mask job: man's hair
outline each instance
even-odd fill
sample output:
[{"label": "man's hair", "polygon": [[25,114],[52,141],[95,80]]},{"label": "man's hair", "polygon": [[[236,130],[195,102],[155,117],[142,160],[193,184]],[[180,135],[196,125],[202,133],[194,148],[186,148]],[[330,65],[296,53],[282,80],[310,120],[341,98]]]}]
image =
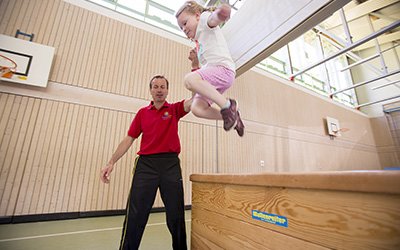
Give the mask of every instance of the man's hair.
[{"label": "man's hair", "polygon": [[167,90],[169,87],[169,83],[166,77],[162,75],[156,75],[152,77],[149,84],[150,90],[152,87],[152,81],[155,79],[165,79],[167,86]]}]

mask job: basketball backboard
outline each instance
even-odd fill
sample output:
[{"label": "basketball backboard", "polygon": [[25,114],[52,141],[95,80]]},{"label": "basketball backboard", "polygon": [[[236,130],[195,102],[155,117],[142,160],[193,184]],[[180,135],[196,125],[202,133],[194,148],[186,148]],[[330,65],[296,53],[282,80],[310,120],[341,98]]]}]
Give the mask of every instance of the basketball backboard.
[{"label": "basketball backboard", "polygon": [[2,68],[6,68],[10,67],[13,74],[6,75],[2,74],[0,79],[2,81],[6,81],[30,85],[42,87],[46,87],[47,85],[55,49],[51,47],[20,39],[0,34],[0,65]]}]

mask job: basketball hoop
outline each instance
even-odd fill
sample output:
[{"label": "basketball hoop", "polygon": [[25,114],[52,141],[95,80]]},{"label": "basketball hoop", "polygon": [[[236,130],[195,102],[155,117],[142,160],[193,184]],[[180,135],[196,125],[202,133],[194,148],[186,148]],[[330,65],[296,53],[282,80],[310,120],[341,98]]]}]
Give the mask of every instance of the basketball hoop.
[{"label": "basketball hoop", "polygon": [[15,73],[17,68],[17,64],[11,59],[5,56],[0,54],[0,76],[6,78],[12,78],[13,74]]}]

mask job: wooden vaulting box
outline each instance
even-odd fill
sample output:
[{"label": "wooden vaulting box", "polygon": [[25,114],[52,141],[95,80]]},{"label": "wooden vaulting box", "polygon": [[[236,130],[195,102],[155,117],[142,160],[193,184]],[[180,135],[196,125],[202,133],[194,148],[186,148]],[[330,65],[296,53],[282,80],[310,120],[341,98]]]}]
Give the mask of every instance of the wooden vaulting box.
[{"label": "wooden vaulting box", "polygon": [[193,199],[192,200],[191,249],[317,249],[400,249],[400,171],[344,171],[346,172],[276,173],[249,175],[197,174],[191,175]]}]

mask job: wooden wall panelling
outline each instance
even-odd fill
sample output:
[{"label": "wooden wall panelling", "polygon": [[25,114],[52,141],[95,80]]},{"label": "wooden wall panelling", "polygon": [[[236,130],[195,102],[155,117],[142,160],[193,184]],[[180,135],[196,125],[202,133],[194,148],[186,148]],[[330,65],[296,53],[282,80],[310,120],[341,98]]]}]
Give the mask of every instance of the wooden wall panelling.
[{"label": "wooden wall panelling", "polygon": [[96,130],[96,124],[97,126],[96,117],[96,109],[98,108],[93,107],[89,107],[88,112],[89,112],[88,117],[89,120],[87,124],[87,128],[85,134],[85,139],[84,143],[85,147],[83,151],[82,160],[79,166],[79,183],[77,193],[82,194],[74,200],[76,204],[75,209],[78,211],[83,211],[79,209],[81,209],[82,205],[86,199],[84,194],[87,193],[87,184],[85,184],[89,182],[91,176],[95,177],[96,173],[95,169],[92,168],[92,164],[90,156],[91,148],[96,144],[94,141],[94,134]]},{"label": "wooden wall panelling", "polygon": [[16,3],[16,1],[6,0],[2,0],[4,1],[0,1],[0,33],[5,34],[8,27],[10,18],[12,14],[9,10],[13,8]]},{"label": "wooden wall panelling", "polygon": [[[21,28],[19,29],[22,31],[29,32],[29,27],[28,29],[29,23],[34,22],[35,16],[34,16],[31,14],[35,12],[35,4],[32,2],[34,1],[24,1],[24,5],[21,10],[26,12],[24,14],[22,11],[21,15],[20,22],[17,26]],[[23,38],[21,39],[28,40],[28,38],[26,37],[20,37]]]},{"label": "wooden wall panelling", "polygon": [[[99,151],[99,158],[103,165],[108,161],[112,154],[114,149],[112,148],[113,136],[112,125],[114,112],[110,110],[105,110],[105,114],[103,118],[102,126],[101,130],[105,130],[105,136],[103,144],[99,146],[100,150]],[[95,208],[103,210],[107,207],[107,201],[114,185],[104,185],[96,178],[94,178],[94,191],[93,196],[95,203]],[[113,180],[115,183],[115,176],[113,176]]]},{"label": "wooden wall panelling", "polygon": [[[140,147],[141,136],[134,141],[134,144],[128,152],[127,161],[128,161],[127,168],[125,176],[126,180],[126,185],[127,189],[124,189],[124,207],[125,209],[126,205],[127,198],[129,194],[133,175],[135,160],[137,156],[137,152],[139,151]],[[124,135],[126,135],[130,125],[134,117],[134,114],[130,114],[130,116],[128,116],[128,121],[127,126],[124,131]]]},{"label": "wooden wall panelling", "polygon": [[[119,202],[120,198],[122,194],[123,193],[121,189],[124,187],[119,184],[123,183],[124,179],[123,175],[119,174],[120,175],[114,175],[116,176],[115,180],[116,182],[114,185],[114,191],[112,195],[112,200],[111,209],[121,209],[123,206],[123,204]],[[118,112],[117,114],[115,134],[114,137],[115,142],[113,152],[117,148],[120,142],[124,136],[124,133],[121,131],[124,131],[126,126],[123,121],[123,114],[122,112]],[[125,172],[129,172],[130,171],[126,171],[128,169],[126,164],[126,160],[124,159],[120,159],[121,163],[121,166],[124,166]]]},{"label": "wooden wall panelling", "polygon": [[56,23],[52,27],[51,35],[51,39],[49,39],[54,41],[54,43],[50,45],[56,48],[55,52],[55,56],[53,60],[52,73],[50,79],[56,82],[62,83],[62,78],[63,70],[65,70],[65,65],[64,61],[66,60],[65,53],[66,48],[70,39],[70,30],[74,29],[74,24],[71,19],[72,19],[72,11],[66,7],[66,3],[64,1],[60,1],[60,4],[58,8],[58,12],[56,16]]},{"label": "wooden wall panelling", "polygon": [[203,153],[203,145],[202,141],[204,137],[202,129],[203,125],[181,121],[180,120],[179,128],[179,132],[181,143],[181,154],[180,154],[182,174],[184,189],[185,204],[191,204],[191,184],[189,179],[190,175],[198,170],[203,165],[203,161],[202,157]]},{"label": "wooden wall panelling", "polygon": [[[114,184],[118,186],[117,189],[118,190],[116,194],[113,194],[117,197],[115,209],[124,209],[126,206],[127,196],[130,186],[131,175],[134,159],[131,152],[135,150],[135,141],[131,147],[125,155],[125,156],[120,159],[121,165],[120,170],[114,174],[119,176],[118,182]],[[127,133],[128,127],[130,125],[132,113],[126,113],[120,112],[119,131],[116,137],[117,137],[118,143],[125,137]]]},{"label": "wooden wall panelling", "polygon": [[[16,30],[15,28],[17,24],[18,19],[21,11],[26,11],[21,9],[23,6],[23,1],[19,1],[14,4],[9,4],[6,12],[11,12],[7,26],[5,32],[10,35],[14,35]],[[14,1],[9,1],[12,2]]]},{"label": "wooden wall panelling", "polygon": [[27,152],[24,174],[21,181],[20,186],[20,190],[17,199],[16,207],[14,213],[14,214],[19,215],[24,213],[28,213],[30,206],[31,201],[34,187],[34,179],[37,174],[37,157],[36,152],[39,152],[40,147],[44,144],[38,145],[39,141],[40,129],[44,112],[43,113],[42,104],[43,106],[42,100],[36,98],[34,111],[32,114],[32,118],[33,118],[30,122],[30,130],[32,131],[30,143],[26,142]]},{"label": "wooden wall panelling", "polygon": [[[97,154],[97,163],[93,165],[97,165],[97,169],[100,169],[104,167],[112,153],[109,150],[110,146],[110,142],[112,139],[111,127],[112,111],[105,109],[99,111],[103,114],[99,120],[99,125],[97,134],[98,142],[95,147]],[[90,209],[87,209],[87,211],[96,210],[96,209],[102,210],[107,200],[109,185],[102,185],[97,177],[100,177],[92,172],[90,180],[92,188],[91,191],[91,204]]]},{"label": "wooden wall panelling", "polygon": [[[97,122],[98,120],[98,127],[96,133],[96,145],[93,152],[93,157],[95,160],[92,164],[99,169],[104,168],[107,162],[103,162],[103,153],[105,157],[111,157],[111,152],[104,153],[103,150],[106,145],[107,136],[110,135],[106,133],[106,129],[103,124],[106,124],[108,110],[100,109],[98,115]],[[88,195],[86,200],[85,211],[95,211],[97,207],[97,195],[104,195],[104,193],[100,191],[98,186],[96,184],[96,173],[90,173],[92,174],[89,179]],[[114,181],[114,177],[115,173],[113,173],[111,181]]]},{"label": "wooden wall panelling", "polygon": [[134,28],[127,25],[126,24],[125,31],[124,30],[126,39],[125,37],[124,41],[125,43],[125,48],[123,51],[123,55],[124,55],[123,59],[122,64],[120,67],[120,73],[122,77],[121,82],[121,89],[119,93],[120,94],[126,96],[132,96],[131,93],[132,85],[134,82],[133,78],[134,72],[133,64],[134,62],[134,46],[133,48],[135,32]]},{"label": "wooden wall panelling", "polygon": [[43,33],[40,32],[41,27],[46,25],[46,24],[42,22],[45,20],[46,16],[46,12],[47,8],[51,8],[52,7],[50,6],[54,4],[54,0],[48,3],[45,1],[38,1],[40,2],[34,1],[29,1],[33,4],[34,4],[33,8],[32,15],[33,18],[29,21],[28,26],[26,30],[28,32],[34,33],[36,37],[36,39],[34,39],[34,41],[41,44],[45,44],[44,40],[43,39]]},{"label": "wooden wall panelling", "polygon": [[[48,11],[51,11],[49,19],[49,23],[44,30],[44,41],[47,41],[47,45],[51,46],[55,48],[55,52],[53,60],[52,66],[49,77],[49,80],[56,81],[58,80],[58,71],[57,73],[58,64],[60,63],[62,50],[60,48],[60,42],[62,38],[66,35],[66,30],[60,29],[60,27],[63,23],[64,15],[66,15],[66,11],[63,11],[64,3],[63,1],[55,1],[54,8]],[[60,32],[62,30],[65,32]]]},{"label": "wooden wall panelling", "polygon": [[110,92],[110,87],[112,83],[112,74],[114,73],[115,65],[116,65],[115,58],[116,46],[118,45],[114,44],[118,41],[117,33],[118,29],[118,22],[114,20],[110,20],[109,27],[106,40],[107,44],[105,50],[106,48],[106,52],[104,55],[104,60],[100,67],[102,71],[99,76],[103,76],[100,78],[101,86],[101,90],[105,92]]},{"label": "wooden wall panelling", "polygon": [[[109,120],[105,122],[101,122],[98,108],[92,108],[91,110],[93,122],[90,127],[90,139],[87,143],[91,144],[93,148],[90,152],[91,156],[81,168],[85,168],[85,177],[82,181],[87,184],[84,186],[82,191],[88,192],[85,197],[80,197],[81,206],[80,209],[84,211],[91,211],[91,206],[95,206],[100,210],[102,210],[107,202],[107,198],[108,190],[104,190],[104,186],[100,185],[99,177],[101,166],[97,165],[98,164],[95,159],[98,157],[103,160],[103,156],[98,156],[93,152],[94,148],[99,147],[104,147],[109,148],[109,145],[105,144],[100,146],[99,141],[99,135],[101,130],[104,129],[103,126],[107,125],[110,132],[108,135],[112,136],[113,130],[115,127],[115,117],[115,112],[107,111],[107,113],[111,113],[109,117],[108,116]],[[89,199],[92,205],[86,205]],[[88,191],[92,190],[90,194]],[[89,188],[93,186],[93,189]]]},{"label": "wooden wall panelling", "polygon": [[0,184],[0,192],[1,196],[0,207],[0,214],[5,214],[9,215],[13,212],[15,201],[11,200],[11,192],[14,188],[13,185],[17,174],[19,157],[22,145],[17,142],[24,139],[25,130],[26,128],[22,122],[26,107],[27,98],[24,98],[18,95],[14,100],[10,115],[8,121],[7,127],[5,132],[6,134],[2,143],[7,146],[6,150],[2,151],[0,155],[4,155],[3,158],[1,171]]},{"label": "wooden wall panelling", "polygon": [[88,88],[93,88],[94,82],[94,77],[96,66],[95,60],[97,59],[100,52],[100,48],[101,36],[104,36],[100,31],[103,18],[101,15],[97,15],[92,12],[88,11],[88,22],[87,26],[84,31],[85,35],[82,42],[82,49],[83,53],[81,54],[80,58],[77,62],[77,69],[79,73],[74,77],[75,81],[79,87]]},{"label": "wooden wall panelling", "polygon": [[119,28],[119,32],[118,36],[120,40],[118,44],[115,45],[119,47],[118,48],[116,55],[116,61],[113,79],[112,92],[112,93],[116,93],[120,94],[122,86],[124,83],[122,79],[123,79],[122,70],[124,67],[124,60],[126,56],[127,52],[126,44],[127,42],[127,35],[126,31],[128,25],[122,24],[124,23],[120,23],[118,24]]},{"label": "wooden wall panelling", "polygon": [[[137,142],[134,142],[130,149],[126,154],[126,155],[122,160],[123,165],[125,169],[124,172],[120,172],[121,180],[119,184],[119,189],[120,191],[118,197],[119,197],[118,202],[119,205],[118,208],[125,208],[126,206],[127,197],[129,193],[131,181],[132,174],[132,170],[134,163]],[[120,134],[121,140],[127,133],[128,128],[130,125],[133,115],[132,113],[124,113],[123,117],[123,121],[120,126],[122,126]]]},{"label": "wooden wall panelling", "polygon": [[104,74],[104,70],[101,65],[106,63],[101,64],[98,62],[106,62],[105,55],[107,49],[107,45],[109,45],[109,41],[107,39],[108,34],[111,20],[101,15],[100,19],[100,23],[99,27],[95,31],[95,38],[94,36],[96,46],[95,47],[94,55],[92,59],[92,64],[86,74],[90,73],[90,77],[88,80],[89,83],[88,87],[93,89],[102,90],[101,85],[102,87],[102,79],[104,79],[103,72]]},{"label": "wooden wall panelling", "polygon": [[[123,114],[120,112],[116,112],[116,116],[115,123],[116,125],[113,138],[114,140],[114,148],[110,151],[114,152],[125,135],[125,127],[126,125],[122,122],[123,120]],[[110,210],[111,209],[120,209],[124,207],[124,203],[118,203],[119,198],[122,194],[121,190],[120,189],[120,183],[124,181],[124,176],[120,174],[118,175],[114,175],[116,176],[115,181],[116,183],[114,184],[113,191],[111,198]],[[124,169],[124,173],[129,173],[129,169],[127,165],[126,164],[126,160],[120,159],[121,163],[121,165]]]},{"label": "wooden wall panelling", "polygon": [[65,149],[63,152],[62,162],[56,167],[60,168],[59,174],[61,175],[60,178],[56,193],[56,198],[53,212],[68,212],[68,205],[70,194],[72,187],[70,186],[72,183],[72,177],[71,177],[75,167],[75,159],[78,146],[77,143],[79,137],[79,133],[81,126],[78,122],[81,118],[82,113],[80,113],[81,108],[77,105],[72,104],[68,104],[66,109],[67,113],[66,124],[67,124],[67,128],[64,133],[63,138],[63,144],[65,144]]},{"label": "wooden wall panelling", "polygon": [[65,157],[63,161],[60,165],[61,170],[61,175],[60,184],[58,188],[59,192],[57,198],[54,212],[67,212],[67,198],[70,190],[70,186],[67,186],[70,179],[69,175],[72,171],[74,166],[73,162],[73,158],[76,148],[75,142],[78,137],[79,125],[77,124],[78,120],[79,110],[79,105],[69,104],[68,114],[66,122],[68,124],[68,128],[66,137],[63,144],[66,144]]},{"label": "wooden wall panelling", "polygon": [[[14,100],[17,97],[13,95],[2,94],[1,102],[2,106],[0,108],[2,120],[1,118],[0,123],[0,128],[2,132],[3,133],[0,133],[0,165],[0,173],[6,172],[5,166],[4,162],[5,162],[6,153],[8,149],[8,146],[10,138],[10,131],[8,131],[12,128],[8,125],[10,118]],[[2,174],[0,176],[0,180],[6,176]],[[0,183],[2,185],[4,185],[2,180]],[[0,188],[0,190],[5,190],[1,188]]]},{"label": "wooden wall panelling", "polygon": [[52,74],[54,67],[54,63],[58,52],[58,48],[54,46],[55,34],[54,28],[57,27],[60,21],[60,16],[57,16],[57,14],[62,15],[59,13],[61,1],[53,1],[47,2],[43,1],[41,2],[47,6],[42,8],[46,10],[46,11],[42,18],[43,18],[37,32],[38,33],[37,40],[40,43],[54,47],[55,47],[55,56],[53,60],[52,69],[50,72],[49,79],[52,79]]},{"label": "wooden wall panelling", "polygon": [[[19,29],[16,27],[21,27],[21,31],[22,30],[26,29],[27,24],[27,20],[29,17],[29,12],[32,10],[30,5],[30,1],[22,1],[22,5],[20,10],[19,11],[19,16],[16,20],[15,26],[16,28],[13,32],[16,32],[16,29]],[[25,37],[21,37],[22,39],[27,40],[27,38]]]},{"label": "wooden wall panelling", "polygon": [[147,83],[150,79],[147,81],[143,81],[143,72],[141,68],[142,64],[143,66],[143,61],[140,54],[143,48],[142,46],[143,35],[144,31],[141,30],[133,27],[131,28],[134,32],[132,43],[133,47],[132,48],[134,52],[133,52],[131,73],[132,81],[130,81],[129,86],[130,86],[129,90],[129,95],[134,96],[139,96],[139,91],[140,83]]},{"label": "wooden wall panelling", "polygon": [[82,163],[80,167],[84,172],[81,178],[81,192],[80,190],[81,195],[79,198],[79,207],[78,211],[88,211],[86,207],[86,201],[88,200],[89,192],[89,187],[94,178],[99,177],[96,170],[100,167],[98,165],[97,167],[93,158],[94,152],[94,148],[98,146],[97,140],[98,130],[99,132],[98,124],[99,126],[98,117],[99,109],[91,107],[89,116],[90,124],[89,131],[87,131],[88,137],[84,144],[88,147],[84,152],[84,157]]},{"label": "wooden wall panelling", "polygon": [[64,13],[65,11],[67,16],[63,15],[62,24],[59,28],[63,33],[65,32],[67,34],[63,34],[63,38],[60,42],[59,46],[60,50],[60,60],[57,68],[56,69],[56,73],[58,74],[58,78],[57,82],[72,85],[74,84],[66,81],[71,67],[71,57],[73,56],[76,44],[77,36],[80,24],[82,20],[78,15],[81,9],[71,5],[66,4],[63,9]]},{"label": "wooden wall panelling", "polygon": [[35,162],[34,168],[36,169],[36,176],[31,181],[33,185],[33,191],[29,210],[34,213],[40,213],[42,209],[40,199],[42,188],[43,183],[46,182],[45,175],[48,169],[46,166],[46,162],[47,158],[50,148],[50,144],[52,137],[50,136],[53,126],[55,116],[55,112],[54,107],[56,104],[52,101],[48,101],[44,100],[42,108],[44,112],[40,129],[39,135],[39,139],[38,144],[43,145],[36,153],[38,157]]},{"label": "wooden wall panelling", "polygon": [[5,213],[8,215],[13,215],[18,213],[22,210],[24,203],[20,201],[21,197],[26,197],[26,190],[27,182],[23,180],[30,175],[31,165],[28,164],[29,156],[32,146],[32,140],[33,140],[36,123],[37,115],[39,111],[41,100],[33,98],[29,98],[29,100],[25,114],[24,124],[27,126],[26,135],[23,141],[20,142],[23,144],[22,150],[20,153],[20,159],[18,165],[18,170],[21,174],[14,182],[14,184],[17,183],[18,185],[13,185],[13,190],[11,190],[11,199],[15,203],[7,209],[11,212]]},{"label": "wooden wall panelling", "polygon": [[71,24],[72,28],[69,32],[68,37],[68,41],[66,45],[66,49],[63,56],[64,60],[63,59],[64,64],[61,70],[63,71],[61,82],[67,84],[76,86],[78,83],[73,81],[73,76],[77,75],[76,66],[79,65],[80,67],[80,59],[83,53],[81,50],[82,43],[86,42],[82,38],[85,33],[85,29],[87,25],[87,16],[83,13],[87,11],[85,11],[81,8],[74,6],[70,9],[73,13],[72,22]]},{"label": "wooden wall panelling", "polygon": [[[124,175],[120,174],[115,174],[116,180],[115,178],[114,188],[114,192],[112,198],[112,202],[109,207],[111,207],[107,209],[120,209],[124,207],[122,203],[120,203],[121,198],[123,194],[123,190],[122,189],[124,188],[122,184],[124,183]],[[115,142],[114,146],[116,148],[112,150],[113,152],[117,148],[119,144],[126,134],[124,133],[126,125],[124,121],[124,116],[126,115],[121,112],[118,112],[117,115],[118,115],[118,119],[117,123],[118,125],[118,129],[114,132],[116,132],[114,138]],[[123,157],[123,159],[120,159],[121,165],[123,172],[128,173],[129,173],[129,169],[126,164],[127,163],[126,158],[128,157]],[[105,159],[104,164],[109,160]],[[104,185],[101,182],[100,185]]]},{"label": "wooden wall panelling", "polygon": [[87,86],[87,78],[90,73],[89,70],[92,64],[93,64],[92,59],[94,55],[95,46],[94,42],[96,41],[95,36],[94,30],[98,27],[98,21],[100,17],[99,15],[96,15],[92,12],[85,10],[86,21],[87,23],[84,27],[83,31],[84,33],[82,37],[82,41],[80,43],[80,52],[77,60],[74,66],[76,73],[72,75],[68,81],[76,83],[76,86],[81,87]]},{"label": "wooden wall panelling", "polygon": [[[101,129],[107,130],[106,131],[104,144],[98,146],[102,149],[100,151],[101,156],[100,156],[102,167],[106,165],[106,164],[113,154],[117,147],[117,141],[121,141],[123,138],[117,138],[116,134],[115,123],[116,115],[115,111],[107,110],[107,117],[102,124],[106,125]],[[98,202],[96,208],[100,207],[102,210],[111,208],[110,206],[112,201],[113,195],[117,195],[114,192],[118,179],[119,174],[113,172],[112,177],[113,184],[105,185],[96,177],[94,181],[97,192],[95,191],[94,195],[98,197]],[[120,171],[125,171],[124,167],[121,163],[123,162],[118,162],[118,167]]]},{"label": "wooden wall panelling", "polygon": [[[111,123],[112,121],[111,131],[110,136],[111,134],[110,141],[110,145],[109,152],[113,153],[117,147],[120,140],[119,136],[118,123],[117,125],[118,119],[118,112],[112,111],[112,116]],[[119,180],[119,175],[115,175],[115,181],[116,183],[110,187],[109,192],[107,199],[107,204],[105,208],[108,209],[112,209],[113,207],[114,201],[114,197],[118,195],[117,184]],[[108,161],[107,157],[104,162]]]},{"label": "wooden wall panelling", "polygon": [[102,65],[103,67],[104,72],[102,72],[104,77],[101,79],[102,83],[102,90],[110,93],[114,82],[113,75],[114,77],[116,66],[118,64],[116,60],[116,55],[118,46],[119,38],[120,40],[119,33],[119,22],[114,20],[112,20],[110,24],[111,29],[108,35],[107,40],[108,43],[107,48],[107,53],[104,61]]},{"label": "wooden wall panelling", "polygon": [[[99,123],[99,108],[92,107],[90,110],[90,118],[92,121],[91,126],[89,127],[90,131],[86,132],[91,134],[85,144],[86,145],[90,145],[87,153],[85,161],[81,167],[85,170],[84,176],[82,180],[83,185],[82,188],[82,194],[87,194],[80,197],[80,206],[79,211],[89,211],[86,205],[86,201],[90,199],[88,198],[89,194],[91,183],[97,183],[99,180],[101,166],[99,161],[98,163],[94,157],[94,152],[96,148],[101,148],[105,145],[100,145],[98,141],[99,132],[102,128],[102,123]],[[98,189],[95,188],[91,190],[91,195],[102,195],[97,192]],[[106,155],[102,156],[106,158]]]},{"label": "wooden wall panelling", "polygon": [[127,51],[130,47],[127,47],[128,39],[127,41],[128,36],[127,32],[128,28],[128,25],[121,23],[119,23],[120,30],[119,35],[120,40],[119,41],[117,53],[117,62],[118,62],[115,66],[115,73],[113,79],[114,83],[113,88],[114,86],[113,93],[117,93],[123,95],[122,90],[122,86],[125,84],[123,80],[124,76],[125,60],[126,56],[130,53]]},{"label": "wooden wall panelling", "polygon": [[38,188],[39,191],[36,213],[40,214],[44,213],[48,213],[45,206],[48,204],[44,201],[48,198],[47,195],[50,188],[52,180],[52,173],[54,169],[55,171],[53,160],[54,155],[58,152],[55,151],[57,144],[58,134],[59,130],[58,129],[60,125],[60,115],[62,114],[62,110],[60,110],[61,103],[57,102],[53,102],[52,105],[51,110],[48,111],[50,114],[49,126],[46,132],[45,136],[49,138],[46,152],[48,153],[43,157],[43,161],[40,167],[44,169],[43,172],[43,176]]},{"label": "wooden wall panelling", "polygon": [[63,103],[57,102],[53,102],[50,113],[49,128],[45,136],[50,138],[48,142],[48,146],[47,153],[43,158],[43,164],[39,167],[44,168],[42,182],[41,180],[39,191],[36,213],[41,214],[49,212],[47,206],[50,202],[45,201],[52,196],[51,189],[54,179],[54,172],[56,169],[57,163],[56,165],[54,161],[55,155],[59,153],[60,150],[56,151],[58,143],[60,129],[61,125],[60,123],[62,112]]},{"label": "wooden wall panelling", "polygon": [[[118,144],[121,139],[120,137],[117,128],[117,117],[118,113],[114,111],[110,111],[111,115],[111,119],[110,117],[109,119],[111,123],[110,126],[111,130],[107,139],[108,148],[107,152],[104,152],[105,157],[103,159],[103,166],[108,161],[110,157],[117,147]],[[108,187],[106,192],[107,196],[103,197],[106,199],[103,201],[103,205],[104,203],[103,209],[110,209],[113,207],[113,203],[114,197],[118,194],[116,189],[119,178],[120,175],[116,174],[113,177],[115,183],[112,185],[107,185]],[[100,185],[104,186],[100,181],[99,184]],[[110,156],[106,157],[107,153]],[[98,181],[98,178],[96,178],[96,181]],[[98,194],[96,195],[100,195],[102,194]]]},{"label": "wooden wall panelling", "polygon": [[152,59],[153,59],[152,54],[152,49],[151,51],[153,45],[151,43],[151,37],[155,35],[152,34],[147,32],[142,31],[141,34],[143,38],[143,40],[141,40],[140,51],[138,56],[142,62],[139,69],[142,73],[142,77],[138,83],[139,87],[139,92],[137,96],[149,98],[149,89],[148,84],[145,88],[145,82],[148,83],[150,79],[150,78],[153,74],[152,73],[155,69],[153,68]]},{"label": "wooden wall panelling", "polygon": [[86,22],[83,28],[82,32],[83,32],[80,43],[79,53],[78,53],[74,63],[75,70],[75,74],[69,76],[71,80],[67,80],[70,82],[73,82],[75,86],[86,88],[89,86],[91,71],[93,67],[95,58],[100,51],[96,51],[97,46],[96,42],[99,41],[96,39],[99,34],[96,32],[99,28],[99,24],[101,17],[90,11],[84,9],[84,14]]},{"label": "wooden wall panelling", "polygon": [[89,125],[89,107],[85,106],[80,106],[79,111],[78,117],[78,121],[77,126],[78,124],[77,136],[74,142],[74,147],[75,149],[72,158],[71,166],[71,170],[68,175],[69,180],[67,186],[68,190],[68,194],[65,198],[67,212],[77,212],[77,207],[76,200],[79,199],[79,191],[78,187],[80,179],[80,175],[82,164],[81,166],[83,152],[84,150],[87,133],[88,133],[87,128]]},{"label": "wooden wall panelling", "polygon": [[52,23],[47,25],[49,26],[44,28],[43,33],[44,31],[44,41],[47,41],[47,45],[51,46],[55,48],[55,52],[49,77],[49,80],[54,81],[59,81],[59,65],[62,58],[63,47],[59,45],[61,45],[61,41],[66,39],[67,32],[68,30],[64,28],[65,18],[68,12],[64,11],[64,6],[65,2],[61,1],[55,1],[54,7],[50,10],[51,12],[49,19]]},{"label": "wooden wall panelling", "polygon": [[93,121],[93,126],[90,132],[91,134],[91,138],[90,143],[92,144],[91,153],[89,153],[90,158],[88,158],[86,163],[83,167],[89,170],[87,176],[85,173],[84,186],[83,192],[87,194],[83,196],[82,195],[81,200],[80,211],[92,211],[90,205],[94,195],[98,195],[97,189],[95,188],[94,183],[96,182],[96,178],[99,178],[100,174],[100,170],[102,167],[99,157],[99,150],[106,145],[101,144],[102,140],[101,135],[102,135],[101,131],[104,129],[103,127],[102,115],[104,110],[96,108],[95,107]]},{"label": "wooden wall panelling", "polygon": [[69,117],[71,105],[67,103],[63,103],[58,107],[62,109],[61,110],[62,114],[59,127],[57,128],[58,132],[57,139],[58,139],[57,146],[55,150],[56,154],[52,163],[53,172],[52,177],[54,180],[52,187],[47,189],[45,205],[47,206],[46,213],[55,213],[56,211],[57,202],[62,190],[60,188],[61,180],[63,176],[64,168],[65,168],[64,163],[66,157],[68,136],[69,133],[70,123],[68,123],[70,116]]},{"label": "wooden wall panelling", "polygon": [[14,169],[11,168],[12,160],[16,142],[16,132],[18,132],[18,127],[21,124],[17,124],[18,112],[22,97],[18,95],[13,101],[12,109],[11,107],[10,112],[8,123],[6,127],[5,136],[3,137],[1,154],[3,159],[1,163],[2,165],[0,180],[0,192],[1,196],[0,207],[0,214],[6,214],[9,203],[10,202],[9,197],[10,193],[9,192],[10,186],[13,182],[11,180],[13,175]]}]

